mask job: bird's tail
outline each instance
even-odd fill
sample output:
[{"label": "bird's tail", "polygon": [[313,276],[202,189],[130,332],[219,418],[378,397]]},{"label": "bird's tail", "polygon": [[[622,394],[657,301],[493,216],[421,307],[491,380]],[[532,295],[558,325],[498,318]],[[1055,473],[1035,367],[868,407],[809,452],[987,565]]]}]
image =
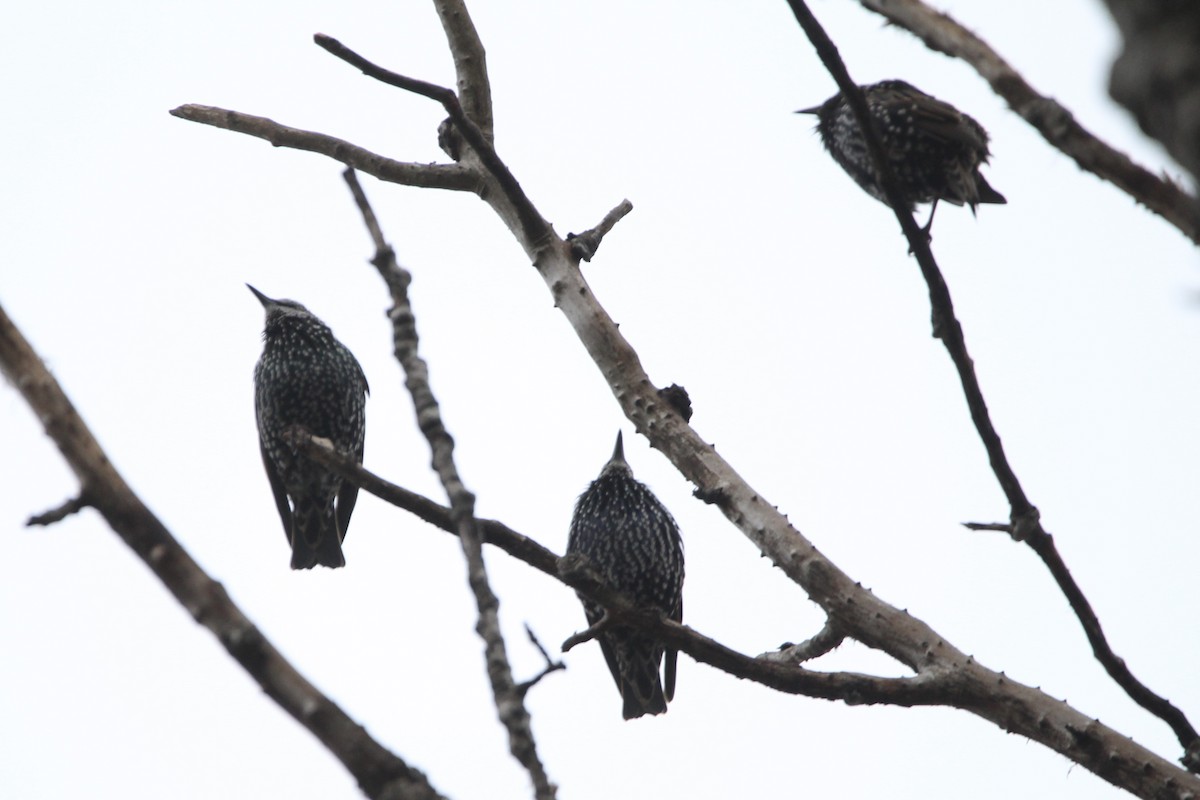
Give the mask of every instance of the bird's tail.
[{"label": "bird's tail", "polygon": [[294,514],[291,540],[293,552],[290,567],[295,570],[309,569],[317,565],[333,568],[339,568],[345,565],[332,503],[324,505],[307,501],[297,502]]},{"label": "bird's tail", "polygon": [[623,700],[623,717],[627,720],[650,714],[655,715],[667,712],[667,701],[662,688],[659,671],[663,650],[649,642],[638,641],[627,651],[618,656],[620,675],[619,686]]},{"label": "bird's tail", "polygon": [[976,169],[974,177],[978,198],[977,203],[1006,204],[1007,201],[1005,197],[988,184],[986,180],[980,172]]}]

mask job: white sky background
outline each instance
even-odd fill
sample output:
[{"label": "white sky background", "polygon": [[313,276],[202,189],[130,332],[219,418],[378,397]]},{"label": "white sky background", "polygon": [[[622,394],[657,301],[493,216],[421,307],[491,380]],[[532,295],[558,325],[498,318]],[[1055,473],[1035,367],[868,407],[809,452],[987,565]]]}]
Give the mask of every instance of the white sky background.
[{"label": "white sky background", "polygon": [[[373,248],[334,162],[168,116],[183,102],[219,105],[334,134],[400,160],[438,161],[436,104],[371,81],[310,43],[318,30],[407,75],[453,85],[451,58],[429,2],[22,4],[0,26],[4,127],[0,301],[47,361],[122,473],[189,551],[308,678],[454,800],[530,795],[492,708],[460,551],[454,539],[363,495],[348,536],[346,570],[294,574],[258,455],[250,373],[260,350],[261,308],[242,283],[307,303],[360,358],[371,384],[366,465],[393,481],[442,500],[391,350],[386,291],[367,262]],[[841,173],[797,109],[823,101],[835,88],[784,3],[525,1],[471,4],[489,56],[499,151],[558,233],[585,230],[626,196],[636,208],[608,237],[586,275],[657,383],[686,385],[697,411],[692,424],[839,566],[991,667],[1046,690],[1174,760],[1179,751],[1168,728],[1139,709],[1104,676],[1072,614],[1033,553],[998,534],[966,532],[958,523],[1008,517],[947,356],[930,334],[927,293],[890,212]],[[1195,632],[1200,400],[1196,251],[1177,231],[1051,149],[964,65],[937,55],[849,1],[813,4],[859,82],[899,76],[973,114],[994,136],[988,178],[1010,204],[939,211],[934,240],[988,401],[1013,465],[1116,646],[1137,675],[1200,721],[1200,639]],[[350,776],[309,734],[277,708],[90,510],[47,530],[24,530],[23,520],[75,494],[78,485],[15,391],[0,391],[0,570],[0,797],[319,798],[359,796]],[[679,518],[687,546],[686,622],[749,654],[814,634],[823,616],[633,431],[513,238],[475,196],[406,188],[363,179],[386,232],[409,269],[423,352],[480,515],[500,519],[561,553],[574,500],[605,462],[620,427],[635,471]],[[779,694],[681,658],[678,694],[667,716],[627,723],[597,647],[583,646],[529,696],[541,754],[563,797],[1117,797],[1119,792],[1061,757],[960,711],[855,707]],[[1092,130],[1154,170],[1178,171],[1104,93],[1116,35],[1099,2],[962,2],[946,6]],[[584,624],[578,601],[562,586],[494,551],[488,560],[519,679],[541,667],[520,628],[527,621],[552,648]],[[900,675],[899,664],[847,645],[817,666]]]}]

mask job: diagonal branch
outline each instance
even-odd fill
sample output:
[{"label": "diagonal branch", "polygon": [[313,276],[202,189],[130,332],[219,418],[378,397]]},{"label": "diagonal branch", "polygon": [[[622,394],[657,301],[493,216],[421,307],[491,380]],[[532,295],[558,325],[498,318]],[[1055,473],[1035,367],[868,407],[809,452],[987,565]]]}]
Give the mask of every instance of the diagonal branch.
[{"label": "diagonal branch", "polygon": [[1013,539],[1026,541],[1047,565],[1080,621],[1098,660],[1134,701],[1169,724],[1185,750],[1185,763],[1196,764],[1193,754],[1200,752],[1200,738],[1182,711],[1137,680],[1120,657],[1113,652],[1088,601],[1066,567],[1050,536],[1041,525],[1039,512],[1028,499],[1004,452],[1002,442],[992,423],[973,364],[966,347],[964,333],[954,311],[948,287],[934,259],[926,237],[920,234],[896,181],[860,90],[850,77],[836,49],[803,0],[788,0],[795,16],[848,101],[865,136],[865,140],[889,202],[903,228],[929,289],[936,334],[941,338],[957,370],[975,427],[986,449],[992,469],[1009,502]]},{"label": "diagonal branch", "polygon": [[406,375],[406,385],[412,397],[419,427],[428,440],[432,453],[432,464],[449,498],[453,523],[463,549],[468,568],[468,581],[475,598],[479,617],[476,629],[485,643],[487,670],[498,715],[508,731],[510,750],[530,775],[538,800],[554,800],[557,788],[550,781],[538,754],[528,711],[524,704],[524,690],[515,683],[498,617],[499,602],[491,588],[482,554],[482,539],[474,513],[475,497],[465,486],[456,468],[453,453],[454,443],[440,416],[440,408],[429,383],[427,364],[419,354],[415,319],[407,291],[412,276],[396,262],[394,251],[384,238],[377,220],[353,171],[349,168],[344,175],[375,243],[376,253],[371,261],[385,281],[392,296],[393,308],[388,312],[393,324],[393,342],[395,354]]},{"label": "diagonal branch", "polygon": [[491,94],[484,47],[462,0],[435,0],[435,8],[443,27],[455,65],[458,93],[465,113],[478,127],[489,142],[493,142],[493,122]]},{"label": "diagonal branch", "polygon": [[436,800],[441,797],[423,774],[386,749],[292,666],[231,600],[222,585],[207,575],[124,481],[50,372],[0,307],[0,368],[12,386],[19,390],[81,483],[81,493],[119,536],[137,554],[196,621],[215,635],[222,645],[276,703],[324,744],[349,770],[367,797],[412,800]]},{"label": "diagonal branch", "polygon": [[267,118],[209,106],[186,104],[171,110],[171,115],[183,119],[257,137],[266,140],[276,147],[285,147],[321,154],[385,181],[418,187],[473,192],[477,194],[482,190],[479,180],[469,169],[457,164],[418,164],[393,160],[337,138],[324,134],[286,126]]},{"label": "diagonal branch", "polygon": [[1200,244],[1200,203],[1175,182],[1155,175],[1097,137],[1081,125],[1068,110],[1055,100],[1039,93],[1007,62],[980,37],[943,12],[935,11],[920,0],[858,0],[862,5],[917,36],[931,49],[962,60],[971,65],[1009,105],[1053,146],[1073,159],[1080,167],[1113,184],[1174,226],[1195,243]]}]

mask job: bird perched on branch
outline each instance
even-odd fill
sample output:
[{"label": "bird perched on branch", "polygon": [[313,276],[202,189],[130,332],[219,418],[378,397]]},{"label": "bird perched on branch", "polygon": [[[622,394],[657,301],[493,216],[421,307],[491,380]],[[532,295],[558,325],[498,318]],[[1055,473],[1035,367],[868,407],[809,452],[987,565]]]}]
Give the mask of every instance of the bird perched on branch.
[{"label": "bird perched on branch", "polygon": [[[977,121],[948,104],[931,96],[900,80],[887,80],[860,87],[880,138],[886,156],[910,211],[916,203],[933,203],[926,232],[931,225],[939,199],[957,205],[967,204],[974,214],[978,203],[1006,204],[1006,198],[988,184],[978,168],[989,159],[988,134]],[[820,105],[795,112],[817,115],[817,130],[825,147],[841,167],[872,197],[887,203],[880,178],[868,152],[863,134],[844,95],[840,92]]]},{"label": "bird perched on branch", "polygon": [[297,301],[271,299],[247,284],[265,309],[264,348],[254,372],[256,414],[262,459],[292,553],[291,569],[308,569],[318,564],[335,569],[346,565],[341,547],[357,499],[358,487],[295,451],[283,438],[286,429],[298,424],[315,436],[327,438],[338,451],[362,462],[364,450],[365,402],[369,388],[361,366],[349,350],[335,338],[329,327]]},{"label": "bird perched on branch", "polygon": [[[640,608],[653,609],[678,622],[682,619],[683,548],[677,524],[667,510],[648,488],[635,479],[624,457],[622,437],[619,432],[612,458],[577,501],[571,525],[567,553],[584,555],[609,585],[627,595]],[[628,720],[648,714],[664,714],[674,693],[677,653],[632,627],[618,623],[601,630],[597,636],[603,655],[623,699],[623,717]],[[597,625],[605,615],[605,608],[581,597],[589,625]],[[659,669],[665,658],[665,670],[660,683]]]}]

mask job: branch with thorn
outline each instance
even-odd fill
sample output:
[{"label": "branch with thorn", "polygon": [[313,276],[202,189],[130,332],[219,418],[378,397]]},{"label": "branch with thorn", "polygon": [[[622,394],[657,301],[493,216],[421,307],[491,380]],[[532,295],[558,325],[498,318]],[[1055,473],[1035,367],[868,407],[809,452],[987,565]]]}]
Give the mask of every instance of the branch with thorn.
[{"label": "branch with thorn", "polygon": [[539,756],[528,711],[524,704],[525,690],[518,686],[514,679],[498,615],[499,603],[490,585],[482,552],[483,539],[474,512],[475,497],[464,485],[454,460],[454,443],[442,420],[439,404],[430,386],[427,364],[419,354],[416,321],[407,290],[412,276],[397,263],[393,249],[385,240],[377,219],[353,171],[348,169],[344,175],[376,246],[376,253],[372,260],[392,295],[393,306],[388,315],[393,324],[394,355],[404,371],[420,428],[429,443],[433,466],[450,501],[450,515],[461,544],[467,565],[468,583],[475,598],[478,615],[477,631],[485,643],[486,667],[498,716],[508,732],[510,751],[530,775],[538,800],[554,800],[557,788],[550,780]]}]

